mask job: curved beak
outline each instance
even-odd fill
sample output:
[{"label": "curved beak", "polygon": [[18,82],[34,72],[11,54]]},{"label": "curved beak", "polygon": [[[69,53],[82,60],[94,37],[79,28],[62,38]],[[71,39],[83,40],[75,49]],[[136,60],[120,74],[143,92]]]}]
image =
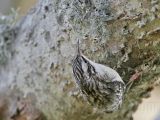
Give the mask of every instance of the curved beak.
[{"label": "curved beak", "polygon": [[77,55],[80,55],[81,53],[79,45],[79,40],[78,38],[77,45]]}]

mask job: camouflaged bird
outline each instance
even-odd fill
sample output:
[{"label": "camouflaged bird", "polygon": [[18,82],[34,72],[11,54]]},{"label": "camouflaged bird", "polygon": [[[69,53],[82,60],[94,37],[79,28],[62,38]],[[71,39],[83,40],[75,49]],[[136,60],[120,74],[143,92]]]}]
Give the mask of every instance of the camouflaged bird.
[{"label": "camouflaged bird", "polygon": [[79,48],[79,42],[78,40],[77,47],[77,53],[75,57],[72,62],[73,73],[80,90],[87,101],[92,105],[96,107],[105,112],[112,112],[118,110],[122,103],[124,93],[125,89],[125,84],[118,73],[116,71],[109,67],[105,66],[101,64],[96,63],[90,60],[82,54]]}]

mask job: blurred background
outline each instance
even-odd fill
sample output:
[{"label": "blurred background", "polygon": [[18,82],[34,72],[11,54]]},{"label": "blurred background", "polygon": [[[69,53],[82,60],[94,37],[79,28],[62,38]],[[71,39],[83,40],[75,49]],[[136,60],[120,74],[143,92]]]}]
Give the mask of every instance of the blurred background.
[{"label": "blurred background", "polygon": [[150,97],[146,99],[143,99],[141,104],[139,106],[137,110],[133,115],[134,120],[160,120],[160,87],[155,87],[151,93]]},{"label": "blurred background", "polygon": [[[155,87],[153,91],[151,93],[151,97],[147,99],[143,99],[141,104],[139,106],[137,110],[133,115],[133,119],[136,120],[143,120],[141,119],[148,120],[160,120],[160,87]],[[36,4],[37,0],[0,0],[0,15],[3,14],[7,15],[8,14],[10,13],[12,8],[15,8],[13,9],[18,10],[19,16],[19,18],[25,15],[29,9],[33,7]]]},{"label": "blurred background", "polygon": [[6,14],[10,13],[11,9],[12,8],[16,9],[14,10],[19,9],[19,15],[22,16],[25,14],[26,14],[26,13],[28,10],[29,9],[33,6],[34,6],[37,0],[0,0],[0,13],[5,14]]}]

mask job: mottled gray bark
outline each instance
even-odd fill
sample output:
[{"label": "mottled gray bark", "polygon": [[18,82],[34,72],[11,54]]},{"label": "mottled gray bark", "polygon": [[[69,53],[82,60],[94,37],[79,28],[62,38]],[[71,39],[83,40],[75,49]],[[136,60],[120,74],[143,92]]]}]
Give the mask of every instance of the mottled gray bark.
[{"label": "mottled gray bark", "polygon": [[[143,97],[147,97],[149,92],[154,84],[160,72],[160,37],[160,7],[159,9],[160,2],[155,0],[148,1],[146,0],[129,0],[131,1],[123,0],[40,0],[37,4],[23,19],[18,22],[16,26],[5,28],[0,31],[1,35],[0,68],[0,88],[8,87],[12,91],[16,90],[20,91],[25,96],[32,94],[35,97],[34,102],[41,111],[47,116],[48,120],[76,120],[94,120],[92,119],[103,120],[109,119],[116,120],[124,119],[128,120],[137,107]],[[78,96],[72,96],[72,92],[76,85],[72,74],[71,61],[75,52],[77,38],[79,39],[83,53],[91,59],[99,63],[107,65],[117,70],[125,82],[126,84],[134,73],[135,75],[135,79],[140,81],[135,81],[129,91],[125,95],[123,104],[121,109],[115,113],[109,114],[94,112],[93,107],[89,105]],[[7,33],[7,41],[5,36]]]}]

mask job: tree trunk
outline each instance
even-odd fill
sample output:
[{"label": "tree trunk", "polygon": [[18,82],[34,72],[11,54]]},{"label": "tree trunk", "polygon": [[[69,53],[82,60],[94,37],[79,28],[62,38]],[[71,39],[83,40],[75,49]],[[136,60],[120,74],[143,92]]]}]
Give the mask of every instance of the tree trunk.
[{"label": "tree trunk", "polygon": [[[48,120],[94,120],[92,119],[101,120],[127,120],[131,118],[133,113],[137,108],[142,98],[147,97],[154,86],[158,84],[158,78],[160,71],[160,2],[156,0],[147,1],[149,0],[99,0],[39,0],[36,6],[21,20],[14,26],[10,26],[2,25],[0,33],[1,34],[0,71],[0,87],[2,92],[7,92],[1,89],[7,88],[17,94],[17,90],[20,97],[30,96],[36,105],[44,114]],[[93,111],[93,107],[89,105],[78,96],[73,91],[76,87],[75,81],[72,72],[71,61],[75,54],[77,38],[79,39],[81,48],[85,55],[92,60],[111,67],[118,71],[125,83],[131,81],[127,88],[124,98],[123,104],[120,109],[116,112],[108,114]]]}]

